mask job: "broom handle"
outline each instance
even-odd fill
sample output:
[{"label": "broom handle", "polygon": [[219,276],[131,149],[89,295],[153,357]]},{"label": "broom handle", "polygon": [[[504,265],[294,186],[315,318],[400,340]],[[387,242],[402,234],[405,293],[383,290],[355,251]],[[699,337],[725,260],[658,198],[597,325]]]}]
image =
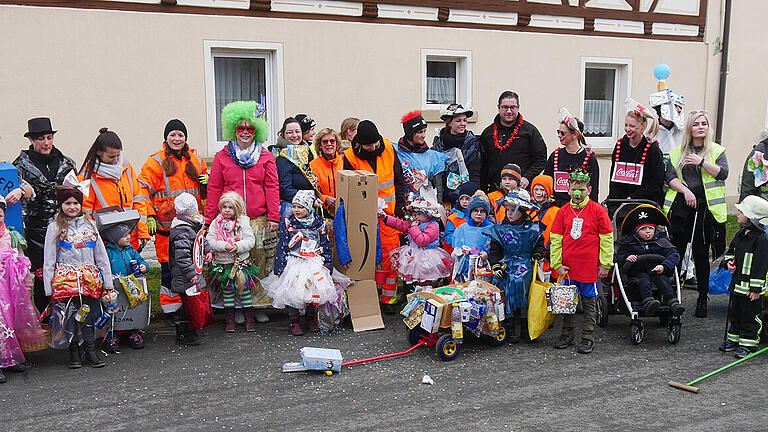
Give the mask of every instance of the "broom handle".
[{"label": "broom handle", "polygon": [[741,359],[735,361],[714,371],[707,374],[688,383],[687,384],[689,387],[703,380],[721,372],[728,369],[767,351],[768,351],[768,347],[766,347],[745,357]]}]

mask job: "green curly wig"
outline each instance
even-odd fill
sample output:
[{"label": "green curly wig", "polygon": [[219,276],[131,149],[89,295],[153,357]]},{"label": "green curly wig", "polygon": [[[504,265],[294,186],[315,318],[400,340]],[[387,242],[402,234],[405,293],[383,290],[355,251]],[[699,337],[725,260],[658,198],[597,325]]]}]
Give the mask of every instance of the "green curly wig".
[{"label": "green curly wig", "polygon": [[237,101],[227,104],[222,110],[221,118],[223,138],[230,140],[234,139],[236,126],[243,120],[247,120],[250,124],[256,128],[254,139],[257,142],[262,143],[267,140],[269,131],[268,123],[262,118],[256,117],[257,102],[253,101]]}]

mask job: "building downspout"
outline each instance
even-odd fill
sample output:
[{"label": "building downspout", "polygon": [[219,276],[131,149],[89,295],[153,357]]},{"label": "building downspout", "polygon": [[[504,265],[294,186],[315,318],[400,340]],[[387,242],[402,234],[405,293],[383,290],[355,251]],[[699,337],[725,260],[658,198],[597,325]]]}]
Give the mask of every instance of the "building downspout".
[{"label": "building downspout", "polygon": [[715,142],[722,144],[724,111],[726,91],[726,87],[728,70],[728,55],[729,43],[730,23],[732,0],[725,0],[725,8],[721,49],[721,57],[720,76],[718,98]]}]

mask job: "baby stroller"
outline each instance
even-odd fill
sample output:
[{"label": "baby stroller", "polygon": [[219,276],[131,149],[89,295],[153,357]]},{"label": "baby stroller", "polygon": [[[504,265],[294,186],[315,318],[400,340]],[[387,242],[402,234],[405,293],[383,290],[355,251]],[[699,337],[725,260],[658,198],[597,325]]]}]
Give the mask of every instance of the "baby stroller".
[{"label": "baby stroller", "polygon": [[[641,311],[639,294],[635,285],[636,281],[626,277],[635,266],[652,267],[661,263],[666,258],[662,255],[652,254],[640,255],[636,262],[627,262],[620,267],[617,262],[608,277],[601,281],[605,294],[607,306],[607,313],[603,316],[598,316],[598,323],[604,326],[601,322],[601,317],[606,324],[608,313],[624,314],[630,317],[630,335],[632,343],[636,345],[641,343],[645,335],[645,325],[641,317],[647,317],[645,311]],[[621,239],[622,235],[622,225],[629,213],[640,206],[647,207],[660,211],[657,203],[649,200],[635,199],[623,199],[619,200],[607,200],[602,204],[609,208],[617,208],[612,216],[612,222],[615,242]],[[678,343],[680,338],[682,324],[680,316],[675,317],[666,302],[662,302],[656,314],[661,325],[667,328],[667,339],[672,344]],[[672,285],[678,301],[682,302],[681,293],[681,287],[677,265],[671,272],[674,281]],[[669,223],[664,216],[662,223],[657,224],[657,231],[663,236],[667,236],[667,230]],[[652,293],[654,298],[661,301],[661,292],[655,285],[651,284]],[[619,245],[615,243],[615,252]]]}]

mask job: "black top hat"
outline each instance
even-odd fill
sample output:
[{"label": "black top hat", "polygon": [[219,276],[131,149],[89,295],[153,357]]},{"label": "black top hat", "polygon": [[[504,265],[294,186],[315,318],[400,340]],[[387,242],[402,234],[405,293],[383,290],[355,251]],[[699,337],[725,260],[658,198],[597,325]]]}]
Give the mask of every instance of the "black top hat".
[{"label": "black top hat", "polygon": [[378,141],[383,140],[375,124],[369,120],[362,120],[358,125],[357,133],[353,139],[352,144],[357,146],[357,144],[362,145],[372,144]]},{"label": "black top hat", "polygon": [[669,221],[662,211],[656,207],[648,204],[641,204],[630,211],[624,218],[621,225],[621,234],[626,235],[634,232],[638,228],[643,225],[651,225],[656,226],[660,225],[669,227]]},{"label": "black top hat", "polygon": [[24,137],[37,136],[48,134],[55,134],[56,132],[52,127],[50,118],[44,117],[39,117],[28,120],[28,132],[24,133]]}]

